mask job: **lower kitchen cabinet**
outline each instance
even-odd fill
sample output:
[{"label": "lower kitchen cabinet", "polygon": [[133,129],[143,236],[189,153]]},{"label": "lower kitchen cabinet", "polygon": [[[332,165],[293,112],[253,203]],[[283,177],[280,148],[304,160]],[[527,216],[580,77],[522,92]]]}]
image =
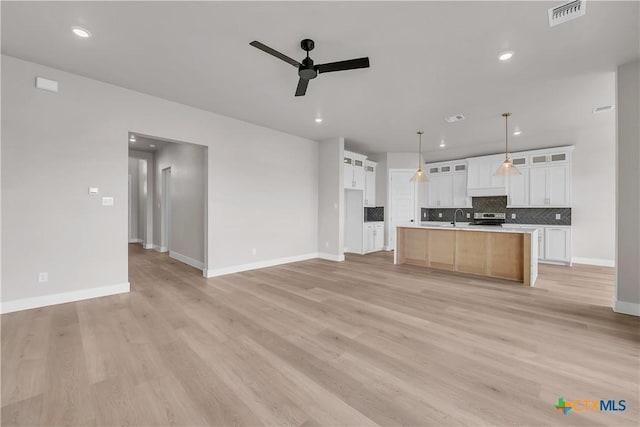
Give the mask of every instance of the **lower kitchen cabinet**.
[{"label": "lower kitchen cabinet", "polygon": [[363,253],[373,252],[382,250],[384,246],[384,222],[364,222],[363,245]]},{"label": "lower kitchen cabinet", "polygon": [[544,248],[544,259],[548,261],[557,262],[570,263],[571,257],[571,231],[569,227],[555,227],[551,226],[549,227],[545,227]]},{"label": "lower kitchen cabinet", "polygon": [[521,225],[509,224],[509,227],[518,228],[530,228],[534,227],[538,229],[538,261],[542,263],[565,264],[569,265],[571,262],[571,226],[535,225]]}]

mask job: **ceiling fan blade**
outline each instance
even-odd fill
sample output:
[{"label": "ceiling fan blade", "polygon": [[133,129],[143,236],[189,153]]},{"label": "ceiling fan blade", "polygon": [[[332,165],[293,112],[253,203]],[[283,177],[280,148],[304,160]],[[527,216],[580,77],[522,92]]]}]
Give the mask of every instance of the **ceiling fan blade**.
[{"label": "ceiling fan blade", "polygon": [[307,88],[309,80],[300,78],[297,86],[295,96],[304,96],[306,93]]},{"label": "ceiling fan blade", "polygon": [[368,57],[342,61],[330,63],[317,65],[316,68],[319,73],[323,73],[330,72],[347,70],[363,68],[367,68],[370,66]]},{"label": "ceiling fan blade", "polygon": [[259,49],[269,54],[286,62],[295,67],[299,67],[301,64],[297,61],[269,47],[258,41],[251,41],[250,45]]}]

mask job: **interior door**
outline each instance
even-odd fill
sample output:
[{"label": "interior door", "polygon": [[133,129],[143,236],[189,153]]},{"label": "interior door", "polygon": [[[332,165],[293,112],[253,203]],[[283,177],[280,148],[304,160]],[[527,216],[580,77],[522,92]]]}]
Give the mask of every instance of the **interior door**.
[{"label": "interior door", "polygon": [[397,225],[413,223],[415,221],[416,207],[416,184],[410,181],[415,172],[412,170],[402,171],[390,171],[390,213],[389,246],[395,247],[395,237]]}]

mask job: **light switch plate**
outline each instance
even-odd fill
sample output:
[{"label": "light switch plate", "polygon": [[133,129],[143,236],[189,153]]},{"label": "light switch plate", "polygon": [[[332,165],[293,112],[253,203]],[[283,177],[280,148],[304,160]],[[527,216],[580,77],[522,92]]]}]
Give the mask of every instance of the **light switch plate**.
[{"label": "light switch plate", "polygon": [[56,93],[58,92],[58,82],[56,81],[40,77],[36,77],[36,88]]},{"label": "light switch plate", "polygon": [[99,191],[99,189],[97,187],[89,187],[88,192],[89,195],[97,195]]},{"label": "light switch plate", "polygon": [[48,282],[48,273],[46,272],[40,272],[38,275],[38,281],[39,283],[43,283]]},{"label": "light switch plate", "polygon": [[471,215],[470,213],[466,213],[466,218],[469,219]]},{"label": "light switch plate", "polygon": [[441,218],[442,218],[442,213],[438,213],[438,217]]},{"label": "light switch plate", "polygon": [[511,215],[511,219],[516,219],[516,213],[512,213]]},{"label": "light switch plate", "polygon": [[102,205],[105,206],[113,206],[114,204],[114,198],[112,197],[103,197],[102,200]]},{"label": "light switch plate", "polygon": [[555,214],[555,218],[556,220],[560,220],[561,218],[561,214]]}]

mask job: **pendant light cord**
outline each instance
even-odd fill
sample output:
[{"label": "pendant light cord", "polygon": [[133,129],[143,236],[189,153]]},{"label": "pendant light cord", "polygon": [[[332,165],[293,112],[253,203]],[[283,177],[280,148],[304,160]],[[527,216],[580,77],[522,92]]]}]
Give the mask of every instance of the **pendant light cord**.
[{"label": "pendant light cord", "polygon": [[508,117],[512,114],[508,112],[502,114],[505,118],[505,158],[507,161],[509,157],[508,154]]}]

